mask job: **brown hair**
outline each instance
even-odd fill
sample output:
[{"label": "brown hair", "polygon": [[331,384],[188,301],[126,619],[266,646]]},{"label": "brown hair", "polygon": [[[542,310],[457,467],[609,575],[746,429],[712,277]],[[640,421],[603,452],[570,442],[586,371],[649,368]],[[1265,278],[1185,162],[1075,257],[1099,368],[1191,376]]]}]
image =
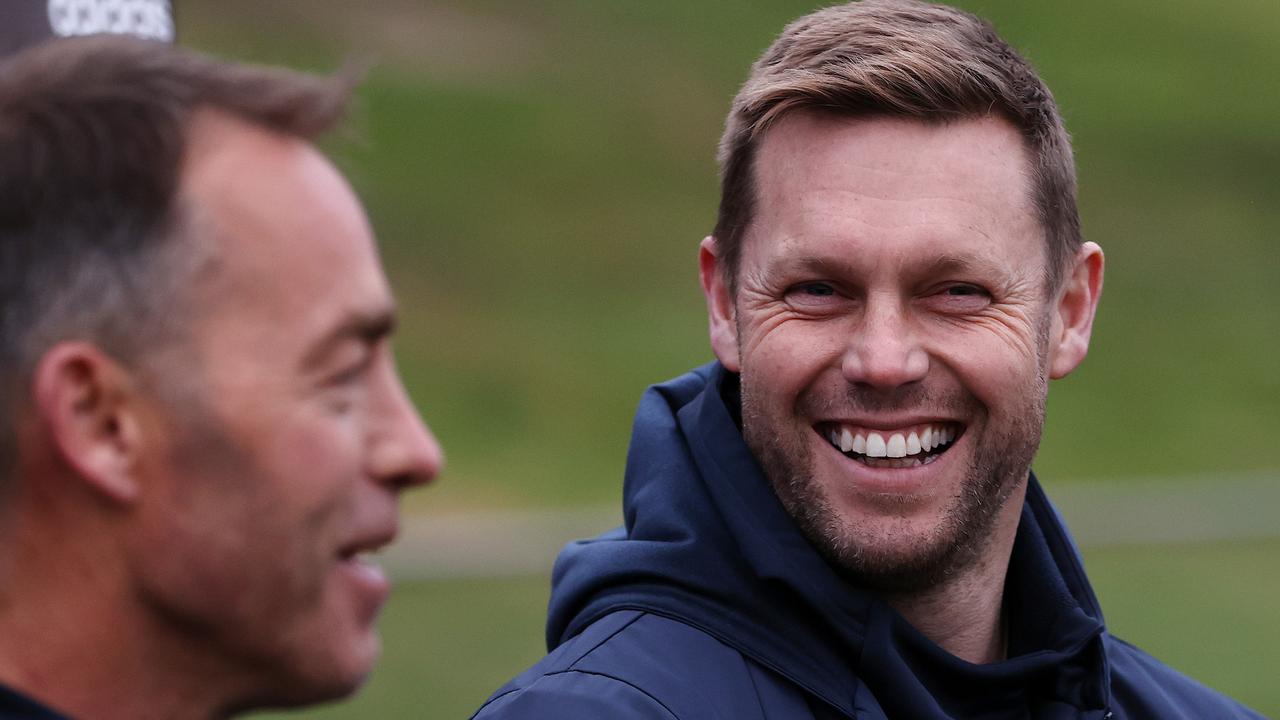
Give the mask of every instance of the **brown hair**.
[{"label": "brown hair", "polygon": [[954,8],[909,0],[863,0],[820,10],[791,23],[753,66],[751,74],[734,99],[719,149],[722,194],[715,232],[729,286],[735,292],[743,238],[753,216],[756,202],[752,164],[765,131],[784,114],[804,109],[856,116],[889,115],[939,122],[994,113],[1008,120],[1021,132],[1031,157],[1033,199],[1046,236],[1048,288],[1056,288],[1067,264],[1082,242],[1076,199],[1076,177],[1070,142],[1052,95],[1028,63],[983,20]]},{"label": "brown hair", "polygon": [[74,338],[92,341],[124,363],[140,364],[148,352],[172,337],[187,267],[200,250],[182,210],[178,189],[191,118],[198,109],[215,109],[281,133],[310,139],[337,123],[356,80],[354,71],[324,78],[283,70],[222,62],[159,42],[115,35],[51,41],[25,51],[0,64],[0,473],[7,474],[13,460],[14,422],[39,357],[56,341]]}]

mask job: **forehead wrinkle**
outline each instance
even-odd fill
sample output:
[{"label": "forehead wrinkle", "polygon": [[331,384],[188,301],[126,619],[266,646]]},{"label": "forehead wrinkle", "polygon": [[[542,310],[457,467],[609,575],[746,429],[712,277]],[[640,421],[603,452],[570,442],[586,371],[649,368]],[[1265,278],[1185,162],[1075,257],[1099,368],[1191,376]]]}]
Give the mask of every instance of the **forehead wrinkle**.
[{"label": "forehead wrinkle", "polygon": [[[978,223],[952,224],[930,218],[928,210],[922,210],[906,223],[892,221],[881,223],[872,222],[872,218],[856,212],[826,210],[821,203],[815,203],[812,209],[796,215],[778,214],[774,236],[760,239],[770,244],[765,254],[770,257],[783,257],[801,250],[796,259],[812,265],[814,259],[826,256],[861,255],[863,251],[885,245],[902,247],[903,251],[925,257],[932,255],[946,260],[953,265],[993,264],[997,260],[986,251],[995,239],[990,229]],[[979,238],[984,242],[972,242],[973,237]]]},{"label": "forehead wrinkle", "polygon": [[[790,237],[830,236],[832,240],[867,234],[867,230],[909,231],[940,225],[933,233],[947,239],[957,235],[957,230],[992,241],[992,229],[1006,226],[1011,218],[1027,231],[1042,235],[1042,228],[1035,214],[1021,202],[1011,208],[1004,194],[992,191],[978,198],[939,193],[918,193],[909,197],[889,196],[891,189],[875,192],[882,184],[859,182],[870,187],[847,188],[837,180],[809,185],[798,179],[769,178],[773,181],[764,183],[769,201],[762,203],[746,236],[748,240],[758,228],[773,225]],[[949,206],[952,210],[947,218],[936,217]],[[1013,218],[1000,216],[1009,212]],[[900,208],[888,212],[884,208]]]},{"label": "forehead wrinkle", "polygon": [[[989,207],[967,199],[940,195],[922,195],[911,198],[895,198],[874,196],[854,191],[832,189],[831,193],[847,196],[847,201],[839,205],[839,210],[828,209],[836,206],[820,201],[821,191],[796,194],[795,200],[801,207],[792,216],[799,219],[797,231],[807,231],[811,228],[840,228],[843,232],[846,223],[881,230],[910,230],[941,225],[947,228],[957,227],[949,223],[944,224],[932,215],[937,215],[938,205],[915,208],[919,202],[938,201],[954,203],[972,208],[984,216],[964,224],[962,229],[980,236],[988,240],[992,239],[989,226],[998,225]],[[905,207],[911,212],[890,214],[860,212],[858,205],[865,205],[868,199],[873,202]],[[946,236],[955,232],[948,229],[936,234]],[[780,218],[785,219],[789,213],[780,212]],[[875,222],[876,217],[884,217],[884,222]],[[785,211],[785,206],[777,209]]]}]

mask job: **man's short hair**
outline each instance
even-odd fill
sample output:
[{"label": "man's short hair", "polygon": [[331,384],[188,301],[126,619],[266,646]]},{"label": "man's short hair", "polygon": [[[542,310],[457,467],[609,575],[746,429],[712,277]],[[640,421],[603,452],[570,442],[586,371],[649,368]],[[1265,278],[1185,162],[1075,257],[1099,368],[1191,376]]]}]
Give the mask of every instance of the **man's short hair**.
[{"label": "man's short hair", "polygon": [[326,78],[291,71],[225,63],[159,42],[114,35],[50,41],[0,63],[0,479],[8,476],[15,459],[15,418],[24,405],[35,363],[53,343],[72,338],[91,341],[125,364],[142,365],[150,352],[181,330],[182,288],[203,245],[193,241],[178,187],[192,113],[203,108],[221,111],[275,131],[309,139],[333,126],[342,114],[356,76],[351,71]]},{"label": "man's short hair", "polygon": [[756,203],[753,163],[765,131],[787,113],[808,110],[852,116],[892,116],[940,122],[998,114],[1022,133],[1032,167],[1032,198],[1045,234],[1047,288],[1055,289],[1082,241],[1076,198],[1076,177],[1070,141],[1051,93],[1027,62],[984,21],[966,12],[913,0],[864,0],[821,10],[790,24],[757,62],[733,103],[719,147],[722,193],[715,233],[730,290],[735,292],[742,243],[753,217]]}]

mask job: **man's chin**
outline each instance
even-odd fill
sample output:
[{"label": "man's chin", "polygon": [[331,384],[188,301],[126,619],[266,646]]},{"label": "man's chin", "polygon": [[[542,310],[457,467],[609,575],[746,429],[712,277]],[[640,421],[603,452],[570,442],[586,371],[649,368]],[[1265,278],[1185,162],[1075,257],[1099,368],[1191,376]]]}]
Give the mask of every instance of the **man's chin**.
[{"label": "man's chin", "polygon": [[[982,509],[949,506],[945,499],[934,496],[884,495],[868,498],[854,492],[834,497],[818,478],[803,475],[783,484],[773,483],[778,497],[812,545],[842,577],[865,589],[883,593],[916,593],[941,585],[980,554],[1001,499]],[[965,483],[957,481],[954,487],[963,488]]]},{"label": "man's chin", "polygon": [[237,704],[228,714],[233,715],[250,710],[272,709],[277,710],[287,710],[346,699],[356,694],[366,682],[368,673],[357,678],[323,684],[312,684],[287,687],[276,687],[267,692],[248,698]]},{"label": "man's chin", "polygon": [[313,695],[321,695],[324,697],[315,697],[309,702],[316,702],[337,700],[351,696],[362,688],[372,673],[381,650],[380,638],[375,630],[369,629],[361,639],[357,649],[353,649],[342,664],[336,666],[335,671],[326,677],[317,678],[314,687],[315,691]]},{"label": "man's chin", "polygon": [[879,472],[892,482],[861,482],[853,460],[831,453],[829,446],[796,444],[811,453],[795,452],[791,458],[768,446],[761,446],[760,460],[780,500],[808,540],[838,573],[861,588],[888,594],[916,593],[938,587],[973,563],[984,551],[1003,507],[1023,476],[1008,467],[971,456],[963,442],[925,470],[929,477],[922,491],[910,476],[904,481],[896,475],[914,476],[919,470]]},{"label": "man's chin", "polygon": [[847,530],[836,535],[816,536],[806,532],[811,542],[841,576],[860,587],[886,594],[919,593],[939,586],[972,560],[977,551],[974,542],[927,533],[909,533],[872,539],[855,537],[853,532]]},{"label": "man's chin", "polygon": [[267,708],[286,709],[345,699],[357,693],[364,685],[371,674],[381,647],[377,635],[371,630],[339,651],[317,651],[304,662],[296,663],[292,672],[263,687],[257,695],[243,704],[247,708]]},{"label": "man's chin", "polygon": [[859,587],[879,592],[894,593],[918,592],[937,586],[973,557],[975,544],[948,524],[945,518],[868,517],[856,512],[843,513],[825,497],[817,497],[812,493],[796,492],[797,488],[777,488],[784,505],[810,543],[837,573]]}]

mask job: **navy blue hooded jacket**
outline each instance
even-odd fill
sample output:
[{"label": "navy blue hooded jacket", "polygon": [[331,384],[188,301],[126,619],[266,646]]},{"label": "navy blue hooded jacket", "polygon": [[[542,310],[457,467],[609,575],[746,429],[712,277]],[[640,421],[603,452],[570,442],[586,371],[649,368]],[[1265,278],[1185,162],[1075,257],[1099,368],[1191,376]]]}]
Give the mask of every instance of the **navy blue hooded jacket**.
[{"label": "navy blue hooded jacket", "polygon": [[1008,660],[981,666],[962,661],[931,642],[882,601],[842,579],[811,546],[782,507],[742,439],[737,422],[736,378],[716,363],[649,390],[641,400],[632,437],[624,489],[625,526],[594,539],[571,544],[556,561],[547,630],[549,656],[496,692],[475,715],[476,720],[744,720],[826,718],[1102,718],[1215,719],[1260,717],[1240,705],[1178,673],[1106,632],[1098,604],[1067,531],[1032,476],[1015,543],[1003,598],[1009,620]]}]

